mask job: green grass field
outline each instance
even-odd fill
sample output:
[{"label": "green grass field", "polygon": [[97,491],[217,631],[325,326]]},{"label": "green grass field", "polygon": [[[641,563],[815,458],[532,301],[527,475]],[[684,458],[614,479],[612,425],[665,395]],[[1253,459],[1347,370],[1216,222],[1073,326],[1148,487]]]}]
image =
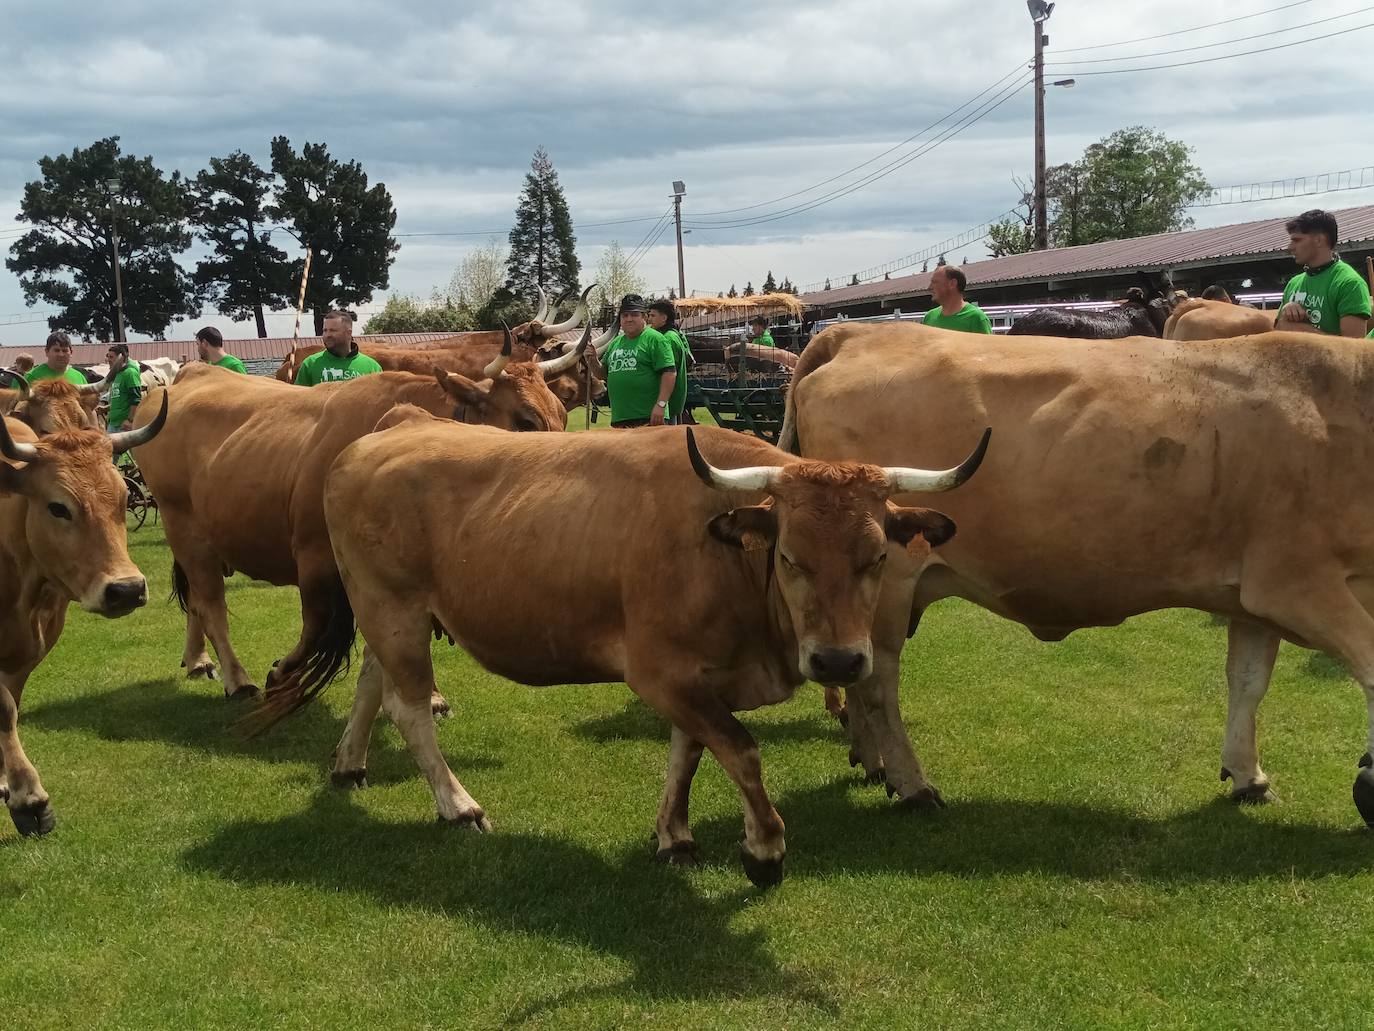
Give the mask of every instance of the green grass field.
[{"label": "green grass field", "polygon": [[[1262,757],[1282,802],[1262,810],[1233,808],[1216,776],[1224,712],[1223,629],[1198,612],[1166,612],[1050,645],[967,604],[937,606],[908,652],[902,698],[912,735],[951,807],[936,816],[900,812],[848,767],[845,743],[810,686],[788,704],[744,717],[761,742],[766,782],[788,826],[787,881],[767,894],[751,889],[735,858],[742,817],[735,790],[708,756],[696,781],[692,816],[705,864],[689,870],[654,865],[650,838],[665,761],[666,728],[621,685],[529,689],[489,676],[454,649],[436,645],[441,685],[457,712],[438,729],[447,758],[496,823],[490,836],[436,826],[430,794],[392,726],[378,722],[367,790],[347,794],[328,787],[328,763],[352,695],[347,681],[264,739],[244,742],[231,727],[244,710],[221,700],[218,685],[180,679],[182,617],[166,599],[171,558],[156,527],[133,535],[131,553],[150,579],[150,607],[115,623],[74,611],[63,640],[27,688],[20,730],[58,810],[55,834],[30,840],[0,828],[0,1026],[15,1028],[497,1027],[998,1028],[1084,1027],[1367,1028],[1374,1022],[1374,837],[1361,825],[1349,795],[1365,736],[1363,696],[1329,659],[1285,647],[1261,723]],[[236,641],[249,670],[263,672],[296,636],[296,594],[234,579],[229,593]]]}]

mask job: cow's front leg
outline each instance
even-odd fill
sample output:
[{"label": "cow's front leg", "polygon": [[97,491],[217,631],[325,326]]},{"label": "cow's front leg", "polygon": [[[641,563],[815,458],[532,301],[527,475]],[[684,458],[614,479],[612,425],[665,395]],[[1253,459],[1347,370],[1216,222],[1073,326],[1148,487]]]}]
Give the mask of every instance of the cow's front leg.
[{"label": "cow's front leg", "polygon": [[[872,676],[848,689],[848,696],[851,709],[851,728],[860,723],[858,742],[867,742],[871,737],[881,756],[881,767],[889,796],[900,796],[903,805],[920,809],[944,808],[945,804],[939,792],[929,780],[911,742],[901,716],[898,693],[899,677],[899,656],[875,646]],[[855,719],[860,708],[863,716]]]},{"label": "cow's front leg", "polygon": [[881,784],[887,779],[874,716],[865,703],[863,693],[850,691],[846,699],[848,716],[847,730],[850,743],[849,762],[851,767],[862,766],[865,781],[870,784]]},{"label": "cow's front leg", "polygon": [[384,674],[374,652],[365,644],[354,702],[342,737],[336,749],[334,766],[331,775],[332,783],[338,787],[366,787],[367,755],[371,732],[382,703],[384,688]]},{"label": "cow's front leg", "polygon": [[658,848],[656,856],[657,861],[683,865],[694,865],[696,852],[688,817],[690,789],[704,746],[677,727],[672,726],[666,781],[658,815],[656,830]]},{"label": "cow's front leg", "polygon": [[1262,803],[1274,800],[1268,778],[1259,765],[1257,742],[1257,710],[1268,689],[1280,642],[1276,633],[1260,624],[1247,619],[1233,618],[1229,623],[1227,660],[1228,704],[1225,738],[1222,751],[1221,779],[1233,781],[1232,799],[1245,803]]},{"label": "cow's front leg", "polygon": [[55,818],[48,795],[42,785],[37,771],[26,756],[18,735],[18,699],[22,694],[25,677],[0,675],[0,768],[3,772],[2,795],[16,828],[22,836],[47,834],[55,827]]},{"label": "cow's front leg", "polygon": [[1366,696],[1368,715],[1368,727],[1366,751],[1359,761],[1359,771],[1353,789],[1353,799],[1361,816],[1369,827],[1374,828],[1374,683],[1365,683],[1364,688]]},{"label": "cow's front leg", "polygon": [[192,611],[187,612],[186,644],[184,650],[181,665],[186,671],[186,677],[193,680],[203,678],[214,680],[217,676],[216,668],[208,653],[206,637],[200,618]]}]

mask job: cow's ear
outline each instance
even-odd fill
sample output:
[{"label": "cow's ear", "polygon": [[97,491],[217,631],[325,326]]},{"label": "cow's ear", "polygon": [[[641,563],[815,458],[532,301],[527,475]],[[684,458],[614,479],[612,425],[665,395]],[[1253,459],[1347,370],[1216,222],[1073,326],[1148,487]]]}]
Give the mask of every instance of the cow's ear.
[{"label": "cow's ear", "polygon": [[457,403],[467,405],[479,405],[487,399],[487,394],[478,383],[462,375],[435,368],[434,373],[441,388]]},{"label": "cow's ear", "polygon": [[23,470],[0,461],[0,495],[15,494],[23,493]]},{"label": "cow's ear", "polygon": [[954,536],[956,529],[954,521],[942,513],[929,509],[910,507],[900,507],[889,505],[885,528],[888,539],[903,546],[907,545],[919,535],[933,548],[945,543]]},{"label": "cow's ear", "polygon": [[708,528],[712,538],[742,549],[747,552],[766,550],[773,546],[777,537],[777,518],[771,504],[733,509],[712,519]]}]

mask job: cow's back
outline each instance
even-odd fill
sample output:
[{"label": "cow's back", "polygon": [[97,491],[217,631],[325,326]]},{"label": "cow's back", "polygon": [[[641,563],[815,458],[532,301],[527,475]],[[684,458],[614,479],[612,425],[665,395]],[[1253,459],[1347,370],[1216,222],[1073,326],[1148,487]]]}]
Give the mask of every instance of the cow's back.
[{"label": "cow's back", "polygon": [[1251,548],[1284,548],[1335,534],[1352,553],[1374,554],[1374,540],[1345,516],[1370,489],[1374,447],[1370,346],[1333,346],[1306,334],[1280,334],[1195,344],[1132,338],[1104,343],[1043,338],[991,338],[901,327],[874,327],[826,348],[832,356],[793,386],[793,426],[805,456],[940,468],[958,461],[985,425],[993,427],[992,445],[978,476],[940,502],[959,527],[956,538],[933,555],[928,575],[937,587],[945,565],[961,573],[950,589],[1028,623],[1054,626],[1095,625],[1154,607],[1183,604],[1221,608],[1225,599],[1187,600],[1200,584],[1235,582]]}]

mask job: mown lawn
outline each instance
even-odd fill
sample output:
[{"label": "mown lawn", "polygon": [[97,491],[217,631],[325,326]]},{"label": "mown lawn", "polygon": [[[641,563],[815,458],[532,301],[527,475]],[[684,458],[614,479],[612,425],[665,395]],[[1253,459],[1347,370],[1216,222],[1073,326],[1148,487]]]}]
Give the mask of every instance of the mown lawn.
[{"label": "mown lawn", "polygon": [[[490,837],[435,826],[430,795],[393,728],[379,723],[366,792],[342,793],[328,787],[327,766],[352,694],[346,682],[264,740],[243,741],[231,727],[244,710],[221,700],[218,685],[180,679],[181,615],[166,599],[171,558],[152,526],[132,538],[155,600],[136,616],[110,623],[75,611],[57,651],[30,682],[20,729],[58,809],[57,832],[35,841],[0,828],[0,1026],[13,1029],[100,1027],[776,1027],[797,1028],[1282,1027],[1365,1028],[1374,1023],[1374,836],[1362,828],[1349,796],[1365,737],[1360,691],[1329,660],[1286,647],[1262,720],[1263,760],[1283,801],[1266,809],[1234,809],[1216,777],[1224,711],[1223,629],[1198,612],[1168,612],[1050,646],[970,606],[948,603],[933,612],[910,651],[902,690],[908,724],[951,808],[935,817],[894,811],[881,789],[862,786],[813,686],[789,704],[745,717],[761,741],[767,783],[788,825],[787,881],[766,895],[750,888],[735,858],[742,817],[734,790],[708,757],[697,779],[692,813],[705,864],[694,871],[654,865],[649,842],[665,758],[666,729],[620,685],[531,690],[488,676],[455,650],[437,646],[441,683],[457,713],[438,730],[446,756],[497,825]],[[230,596],[239,651],[251,670],[264,671],[295,637],[296,594],[234,579]]]}]

